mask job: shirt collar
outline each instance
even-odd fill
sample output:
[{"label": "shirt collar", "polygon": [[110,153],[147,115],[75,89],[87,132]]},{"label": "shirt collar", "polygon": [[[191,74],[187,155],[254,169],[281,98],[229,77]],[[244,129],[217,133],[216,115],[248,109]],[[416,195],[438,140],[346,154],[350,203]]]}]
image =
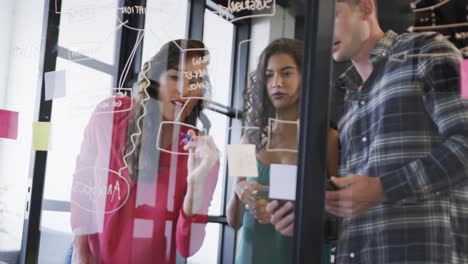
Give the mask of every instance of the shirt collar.
[{"label": "shirt collar", "polygon": [[370,53],[369,57],[369,61],[374,64],[375,63],[389,56],[391,49],[396,41],[398,36],[394,31],[388,30],[384,35],[384,36],[379,39],[375,46]]},{"label": "shirt collar", "polygon": [[[375,64],[383,59],[389,57],[391,49],[396,41],[398,36],[394,31],[388,30],[378,41],[375,46],[372,50],[369,55],[369,61],[373,64]],[[337,87],[346,90],[356,90],[362,83],[362,79],[357,71],[354,66],[350,66],[337,80]]]}]

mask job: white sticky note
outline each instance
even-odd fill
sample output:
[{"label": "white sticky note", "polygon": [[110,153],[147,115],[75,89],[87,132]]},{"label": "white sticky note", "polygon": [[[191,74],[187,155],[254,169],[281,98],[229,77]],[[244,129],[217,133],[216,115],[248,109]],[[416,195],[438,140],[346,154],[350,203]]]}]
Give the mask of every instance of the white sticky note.
[{"label": "white sticky note", "polygon": [[65,70],[61,70],[59,71],[46,72],[44,76],[45,88],[45,99],[46,101],[59,98],[64,97],[66,96],[65,75]]},{"label": "white sticky note", "polygon": [[297,165],[274,164],[270,164],[270,181],[269,198],[272,199],[290,200],[294,201],[296,196]]},{"label": "white sticky note", "polygon": [[227,146],[227,156],[228,162],[229,176],[240,177],[258,177],[258,172],[256,156],[255,150],[256,146],[253,144],[231,144]]}]

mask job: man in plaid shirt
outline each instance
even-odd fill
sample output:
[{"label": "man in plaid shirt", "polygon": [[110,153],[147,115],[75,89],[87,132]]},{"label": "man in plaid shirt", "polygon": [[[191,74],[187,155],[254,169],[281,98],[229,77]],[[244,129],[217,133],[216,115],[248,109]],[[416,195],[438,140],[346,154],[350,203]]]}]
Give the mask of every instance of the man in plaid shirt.
[{"label": "man in plaid shirt", "polygon": [[398,35],[391,31],[383,33],[378,23],[375,0],[338,0],[336,11],[333,56],[336,61],[352,60],[353,65],[336,82],[336,90],[343,93],[342,103],[337,116],[341,148],[340,177],[332,178],[340,190],[326,192],[326,210],[344,218],[337,248],[336,263],[431,264],[468,263],[468,101],[460,100],[460,53],[452,44],[436,33],[426,33]]}]

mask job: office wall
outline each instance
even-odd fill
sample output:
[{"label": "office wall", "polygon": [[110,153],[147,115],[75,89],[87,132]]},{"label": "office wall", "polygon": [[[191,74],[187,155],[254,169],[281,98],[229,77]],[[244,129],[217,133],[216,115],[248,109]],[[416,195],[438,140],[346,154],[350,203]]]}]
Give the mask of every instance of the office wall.
[{"label": "office wall", "polygon": [[0,9],[0,15],[2,38],[0,42],[0,97],[0,108],[19,112],[19,119],[18,136],[16,140],[2,139],[0,143],[0,201],[2,201],[0,215],[0,251],[20,250],[23,219],[26,203],[27,188],[32,156],[31,148],[32,130],[32,123],[35,118],[38,99],[37,95],[40,88],[41,77],[40,72],[40,50],[43,19],[44,1],[17,0],[19,1],[2,1],[6,8]]}]

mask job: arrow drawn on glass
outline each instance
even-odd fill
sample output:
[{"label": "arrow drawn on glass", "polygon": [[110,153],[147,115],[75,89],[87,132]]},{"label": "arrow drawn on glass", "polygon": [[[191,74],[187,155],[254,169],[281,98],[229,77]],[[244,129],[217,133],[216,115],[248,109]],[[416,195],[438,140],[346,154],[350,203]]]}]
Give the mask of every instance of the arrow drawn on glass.
[{"label": "arrow drawn on glass", "polygon": [[439,57],[444,57],[451,56],[454,54],[452,53],[441,53],[421,54],[408,54],[408,51],[404,51],[396,54],[391,55],[389,58],[390,61],[403,62],[407,61],[410,58],[424,58],[424,57],[428,58]]}]

